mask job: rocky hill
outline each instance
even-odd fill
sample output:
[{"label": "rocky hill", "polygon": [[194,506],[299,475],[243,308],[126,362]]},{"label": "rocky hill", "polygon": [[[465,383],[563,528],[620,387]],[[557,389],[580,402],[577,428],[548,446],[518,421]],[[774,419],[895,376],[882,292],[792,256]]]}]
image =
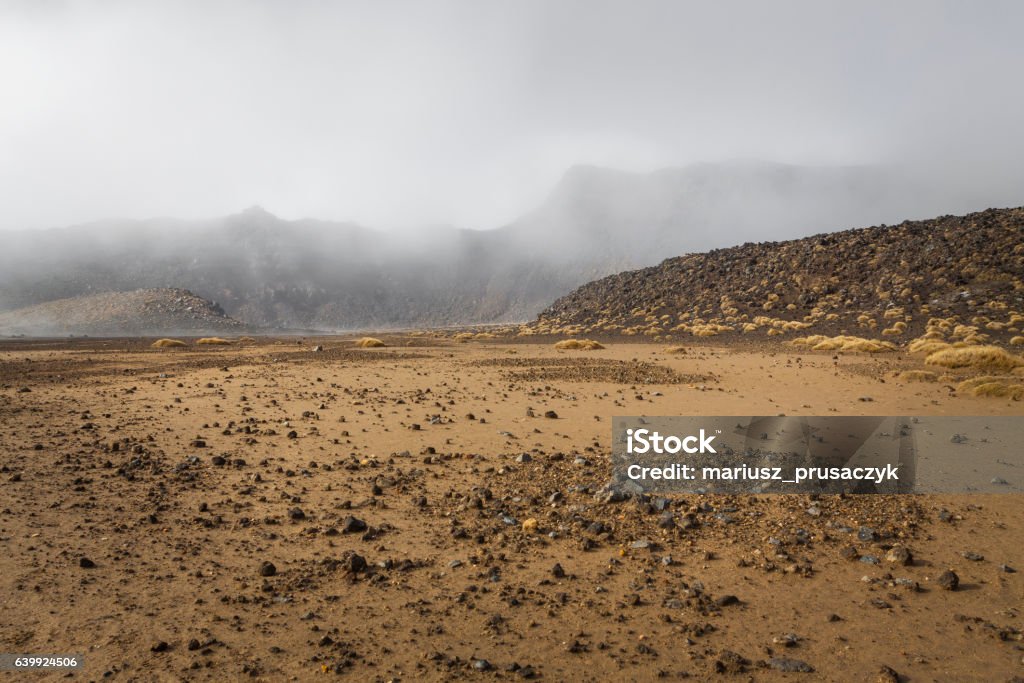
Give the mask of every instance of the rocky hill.
[{"label": "rocky hill", "polygon": [[411,232],[376,231],[356,224],[306,220],[286,221],[258,208],[208,222],[171,220],[111,221],[59,229],[6,233],[0,256],[0,312],[90,294],[179,286],[221,304],[229,316],[255,326],[331,330],[527,320],[574,287],[611,273],[652,265],[671,255],[734,244],[745,239],[787,238],[873,222],[922,216],[957,200],[922,197],[907,179],[889,170],[870,167],[821,168],[761,163],[702,164],[645,174],[582,166],[571,169],[538,208],[507,226],[493,230],[467,230],[444,227]]},{"label": "rocky hill", "polygon": [[75,335],[118,336],[188,334],[236,333],[246,329],[243,324],[225,315],[220,306],[183,289],[147,289],[128,292],[113,292],[62,299],[6,312],[0,313],[0,335],[57,336]]},{"label": "rocky hill", "polygon": [[727,334],[786,336],[815,333],[846,334],[898,341],[922,333],[930,318],[952,317],[977,339],[1009,340],[1024,327],[1024,208],[1012,208],[838,232],[782,242],[751,243],[668,259],[659,265],[609,276],[582,286],[544,310],[533,327],[543,332],[591,332],[673,338]]}]

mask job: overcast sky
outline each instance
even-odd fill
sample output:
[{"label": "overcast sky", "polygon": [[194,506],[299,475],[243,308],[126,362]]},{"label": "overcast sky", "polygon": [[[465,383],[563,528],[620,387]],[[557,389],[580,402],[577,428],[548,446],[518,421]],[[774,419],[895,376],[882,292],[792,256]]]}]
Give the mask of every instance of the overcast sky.
[{"label": "overcast sky", "polygon": [[583,162],[636,170],[738,158],[821,164],[918,163],[944,182],[1018,185],[1024,205],[1024,39],[1024,2],[636,2],[557,1],[368,2],[4,1],[0,4],[0,228],[55,226],[111,217],[207,217],[231,213],[256,203],[286,218],[352,219],[377,227],[448,223],[485,229],[506,222],[538,203],[569,165]]}]

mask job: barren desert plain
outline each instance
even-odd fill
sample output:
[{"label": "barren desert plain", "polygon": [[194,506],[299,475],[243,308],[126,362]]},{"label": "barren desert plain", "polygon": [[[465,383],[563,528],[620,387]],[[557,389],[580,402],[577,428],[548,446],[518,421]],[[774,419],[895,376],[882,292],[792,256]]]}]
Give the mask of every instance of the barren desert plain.
[{"label": "barren desert plain", "polygon": [[382,348],[358,348],[350,338],[261,338],[229,345],[151,348],[152,339],[5,340],[0,347],[0,652],[84,654],[84,668],[72,673],[5,673],[5,678],[143,681],[318,680],[631,680],[1020,681],[1024,673],[1021,611],[1024,606],[1024,473],[1008,468],[1006,494],[681,496],[612,501],[601,492],[610,477],[611,418],[616,415],[1021,415],[1020,401],[955,390],[958,381],[909,382],[899,373],[924,367],[904,353],[870,354],[700,341],[670,355],[663,344],[610,339],[602,350],[557,350],[551,338],[458,340],[449,334],[389,335]]}]

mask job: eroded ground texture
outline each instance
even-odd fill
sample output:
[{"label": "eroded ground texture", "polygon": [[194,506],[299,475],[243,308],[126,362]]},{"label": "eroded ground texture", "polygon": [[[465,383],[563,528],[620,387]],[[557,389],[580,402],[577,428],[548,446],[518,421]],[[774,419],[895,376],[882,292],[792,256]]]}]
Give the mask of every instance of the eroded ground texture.
[{"label": "eroded ground texture", "polygon": [[[1024,602],[1024,472],[1007,471],[1010,495],[685,497],[607,502],[599,492],[609,478],[610,417],[617,414],[1021,414],[1018,401],[958,395],[942,383],[903,383],[894,378],[901,361],[863,355],[702,347],[674,356],[651,344],[611,344],[603,352],[557,351],[549,343],[451,342],[393,336],[385,349],[357,349],[342,340],[263,340],[240,346],[152,350],[145,341],[4,342],[0,353],[0,652],[86,654],[78,680],[623,680],[627,679],[1005,681],[1024,675],[1021,613]],[[960,579],[956,591],[948,588],[949,569]]]}]

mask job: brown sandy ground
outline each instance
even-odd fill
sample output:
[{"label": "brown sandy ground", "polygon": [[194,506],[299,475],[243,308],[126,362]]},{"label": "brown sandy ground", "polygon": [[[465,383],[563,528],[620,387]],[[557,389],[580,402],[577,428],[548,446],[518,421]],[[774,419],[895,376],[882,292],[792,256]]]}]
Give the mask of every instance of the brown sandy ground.
[{"label": "brown sandy ground", "polygon": [[[548,344],[387,339],[388,348],[362,350],[340,339],[158,350],[139,340],[0,343],[0,652],[84,652],[86,667],[75,680],[649,680],[653,679],[1003,681],[1024,675],[1021,612],[1024,597],[1024,508],[1020,494],[881,497],[680,497],[668,500],[605,502],[596,494],[607,480],[610,417],[617,414],[1022,414],[1018,401],[959,396],[941,383],[902,383],[892,378],[899,360],[851,354],[694,348],[689,354],[666,355],[660,346],[616,343],[599,352],[557,351]],[[959,590],[943,590],[936,579],[949,568],[959,576]],[[910,548],[912,563],[886,561],[893,545]],[[1022,472],[1006,475],[1019,492]]]}]

